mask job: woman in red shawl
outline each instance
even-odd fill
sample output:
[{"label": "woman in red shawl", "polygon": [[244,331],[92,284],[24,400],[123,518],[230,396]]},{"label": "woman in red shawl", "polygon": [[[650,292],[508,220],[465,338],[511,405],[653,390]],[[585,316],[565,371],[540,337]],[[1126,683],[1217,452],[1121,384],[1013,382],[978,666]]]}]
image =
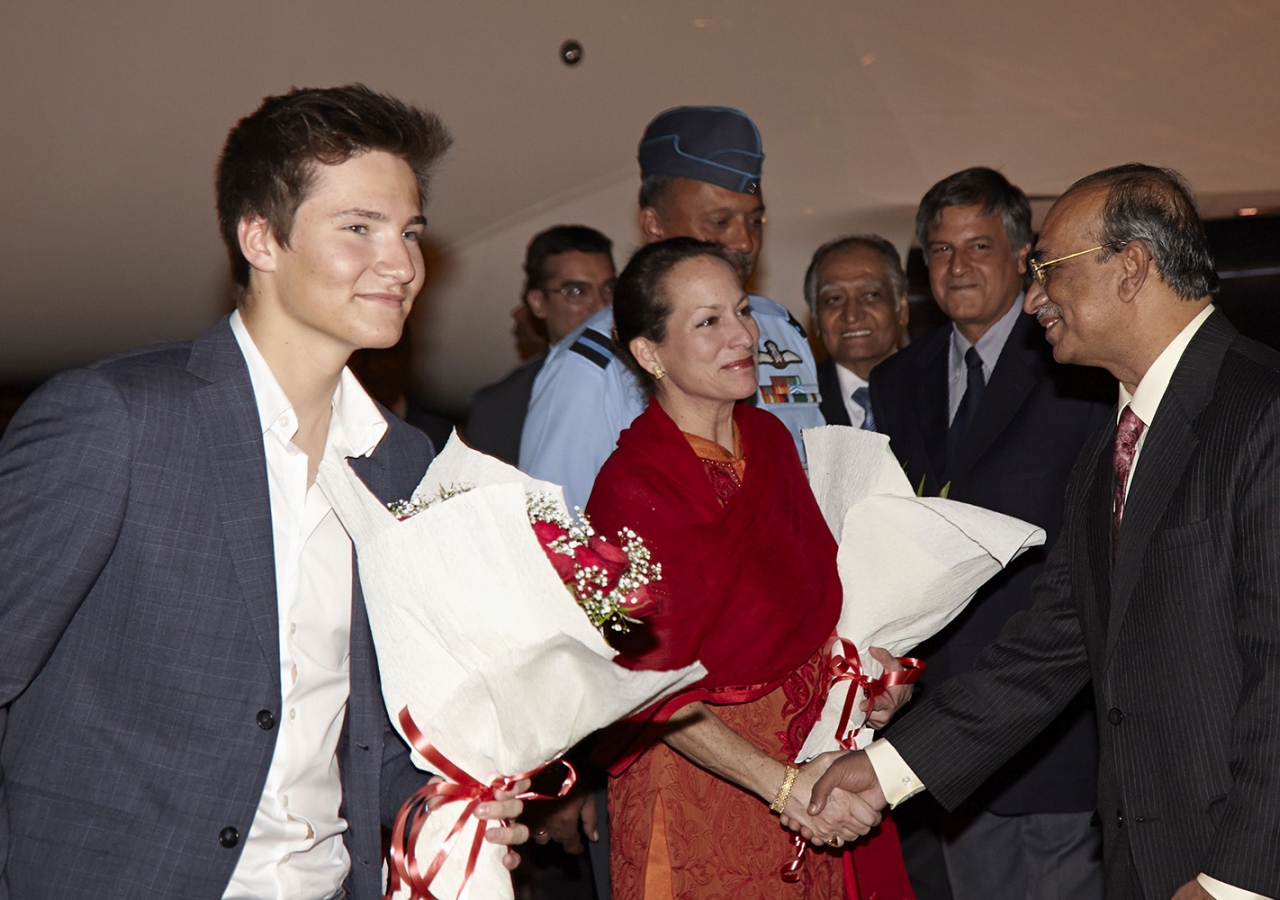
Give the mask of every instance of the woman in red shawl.
[{"label": "woman in red shawl", "polygon": [[[627,750],[610,767],[611,868],[614,900],[715,900],[870,898],[893,900],[911,897],[895,832],[888,822],[867,840],[857,840],[879,817],[847,794],[843,806],[811,821],[806,810],[812,785],[837,754],[825,754],[797,771],[790,766],[826,697],[822,649],[834,630],[841,606],[835,543],[809,490],[792,438],[775,416],[737,402],[755,394],[757,328],[736,274],[715,245],[680,237],[640,249],[619,278],[614,303],[618,350],[651,392],[650,406],[622,435],[596,481],[587,511],[597,530],[609,535],[627,526],[641,535],[662,567],[655,612],[621,642],[618,663],[636,669],[672,669],[700,659],[709,675],[694,687],[639,716]],[[782,869],[797,856],[792,837],[771,813],[771,806],[807,824],[829,846],[806,854],[794,882],[783,882]],[[879,727],[911,689],[894,687],[872,723]]]}]

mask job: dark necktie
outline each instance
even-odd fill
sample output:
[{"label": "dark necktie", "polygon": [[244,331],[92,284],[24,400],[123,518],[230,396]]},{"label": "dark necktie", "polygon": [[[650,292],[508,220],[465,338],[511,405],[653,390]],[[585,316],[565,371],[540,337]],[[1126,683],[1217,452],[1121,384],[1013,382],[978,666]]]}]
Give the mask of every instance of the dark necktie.
[{"label": "dark necktie", "polygon": [[962,440],[980,403],[985,386],[982,367],[982,359],[975,347],[970,347],[965,354],[965,361],[967,368],[967,386],[947,435],[947,453],[948,471],[954,470]]},{"label": "dark necktie", "polygon": [[856,388],[851,397],[854,402],[863,409],[865,414],[861,427],[862,430],[875,431],[875,422],[872,410],[868,386],[863,386]]},{"label": "dark necktie", "polygon": [[1113,465],[1115,473],[1113,527],[1113,561],[1118,545],[1118,535],[1121,524],[1127,492],[1126,488],[1132,468],[1138,442],[1143,432],[1145,425],[1133,411],[1129,405],[1122,412],[1117,428],[1113,456]]}]

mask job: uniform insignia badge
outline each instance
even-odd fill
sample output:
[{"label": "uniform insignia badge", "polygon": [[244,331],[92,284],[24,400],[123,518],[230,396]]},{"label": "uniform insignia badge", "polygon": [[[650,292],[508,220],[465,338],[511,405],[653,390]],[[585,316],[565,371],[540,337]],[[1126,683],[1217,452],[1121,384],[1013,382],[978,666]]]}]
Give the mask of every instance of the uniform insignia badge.
[{"label": "uniform insignia badge", "polygon": [[761,398],[765,404],[788,403],[817,403],[821,400],[819,394],[808,391],[799,376],[771,376],[768,384],[761,384],[760,388]]},{"label": "uniform insignia badge", "polygon": [[778,369],[782,369],[793,364],[799,364],[803,362],[802,358],[793,351],[779,348],[776,342],[772,340],[766,340],[758,350],[758,357],[760,366],[771,366]]}]

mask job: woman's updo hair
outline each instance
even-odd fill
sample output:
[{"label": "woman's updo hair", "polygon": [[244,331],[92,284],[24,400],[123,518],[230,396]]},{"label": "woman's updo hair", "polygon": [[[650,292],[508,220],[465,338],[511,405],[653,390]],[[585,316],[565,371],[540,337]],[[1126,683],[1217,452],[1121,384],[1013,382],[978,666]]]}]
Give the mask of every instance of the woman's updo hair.
[{"label": "woman's updo hair", "polygon": [[656,379],[641,367],[630,350],[630,342],[637,337],[643,337],[659,345],[665,340],[667,320],[672,308],[665,282],[668,275],[680,263],[701,256],[713,257],[732,265],[717,244],[686,237],[676,237],[646,245],[633,255],[619,276],[614,295],[614,337],[620,357],[636,375],[649,396],[656,392]]}]

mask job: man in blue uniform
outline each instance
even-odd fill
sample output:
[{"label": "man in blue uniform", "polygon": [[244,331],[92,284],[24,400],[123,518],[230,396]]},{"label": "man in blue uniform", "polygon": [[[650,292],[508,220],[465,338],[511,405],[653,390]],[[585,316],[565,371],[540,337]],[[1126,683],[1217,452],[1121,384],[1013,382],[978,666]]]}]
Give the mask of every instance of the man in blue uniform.
[{"label": "man in blue uniform", "polygon": [[[715,242],[727,252],[745,288],[755,268],[761,247],[764,210],[760,181],[763,154],[759,134],[751,120],[740,111],[718,107],[680,107],[660,113],[648,126],[638,149],[641,174],[639,224],[646,243],[682,235]],[[520,446],[520,468],[533,476],[564,485],[569,505],[585,506],[597,472],[614,449],[618,435],[642,411],[647,401],[635,378],[616,357],[611,339],[612,309],[602,309],[550,352],[535,382]],[[760,331],[759,391],[754,399],[786,424],[802,453],[800,429],[824,425],[819,405],[816,366],[804,330],[783,306],[755,295],[750,300]]]}]

